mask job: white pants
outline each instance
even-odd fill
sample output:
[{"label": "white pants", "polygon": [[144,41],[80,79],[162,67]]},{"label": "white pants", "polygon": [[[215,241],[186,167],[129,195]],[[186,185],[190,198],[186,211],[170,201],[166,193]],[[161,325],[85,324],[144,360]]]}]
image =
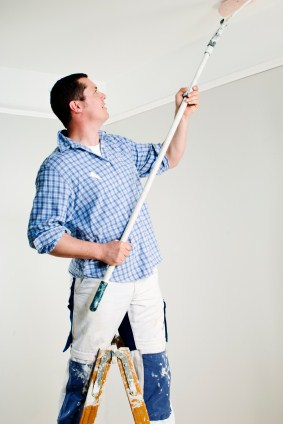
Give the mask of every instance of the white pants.
[{"label": "white pants", "polygon": [[[118,333],[118,328],[127,312],[136,348],[139,352],[141,360],[139,365],[144,366],[144,375],[140,378],[142,385],[144,376],[144,394],[146,404],[152,424],[175,424],[173,411],[170,415],[170,371],[166,351],[164,308],[163,298],[158,283],[158,274],[156,270],[150,277],[137,281],[122,283],[109,283],[98,308],[95,312],[91,312],[89,308],[101,280],[90,278],[76,278],[74,292],[74,303],[72,329],[73,339],[71,349],[71,358],[69,372],[69,381],[73,378],[72,387],[76,374],[81,376],[86,369],[85,365],[93,363],[99,349],[109,347],[114,335]],[[68,401],[68,385],[58,423],[77,422],[75,417],[73,421],[68,418],[65,411],[70,410],[70,401]],[[74,395],[70,392],[69,399]],[[142,374],[138,369],[138,375]]]},{"label": "white pants", "polygon": [[156,270],[153,275],[149,277],[135,282],[119,283],[109,282],[106,290],[97,310],[93,313],[88,309],[101,280],[89,278],[81,279],[77,278],[75,283],[73,325],[72,329],[73,339],[71,351],[71,358],[75,360],[84,360],[93,362],[98,350],[109,346],[114,335],[118,333],[118,328],[126,313],[128,313],[135,341],[136,347],[142,354],[151,353],[156,353],[164,351],[166,346],[164,322],[164,304],[158,282],[158,275]]}]

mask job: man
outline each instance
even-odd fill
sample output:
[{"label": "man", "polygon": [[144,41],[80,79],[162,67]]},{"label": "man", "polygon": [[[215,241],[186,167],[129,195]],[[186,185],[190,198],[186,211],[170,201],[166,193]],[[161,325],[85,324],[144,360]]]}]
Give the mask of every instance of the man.
[{"label": "man", "polygon": [[[140,375],[145,401],[151,422],[174,424],[174,418],[170,402],[170,372],[166,349],[166,330],[163,299],[158,284],[157,265],[161,259],[146,205],[143,205],[128,242],[118,242],[142,190],[140,178],[149,174],[161,148],[160,144],[137,144],[124,137],[108,134],[99,129],[109,117],[105,102],[106,97],[85,74],[72,74],[56,82],[51,92],[51,108],[67,129],[58,133],[58,147],[41,165],[36,182],[36,194],[30,218],[28,234],[30,245],[41,253],[48,253],[55,256],[72,258],[69,270],[72,276],[70,303],[72,328],[66,348],[71,344],[71,357],[69,363],[69,379],[64,392],[58,420],[59,424],[78,424],[86,395],[87,383],[98,349],[108,346],[119,327],[127,345],[139,353],[143,371]],[[187,107],[177,130],[160,167],[159,173],[178,165],[186,145],[188,119],[198,105],[198,90],[195,86],[193,91],[186,99]],[[89,306],[108,265],[116,265],[115,270],[97,311],[91,313]],[[186,88],[181,88],[176,96],[176,109],[180,105]]]}]

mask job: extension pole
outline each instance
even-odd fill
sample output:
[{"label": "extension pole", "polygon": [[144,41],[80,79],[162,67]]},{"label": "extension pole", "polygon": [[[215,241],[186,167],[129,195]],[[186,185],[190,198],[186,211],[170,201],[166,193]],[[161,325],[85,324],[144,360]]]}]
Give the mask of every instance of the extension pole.
[{"label": "extension pole", "polygon": [[[221,19],[220,26],[210,40],[205,51],[204,56],[194,76],[189,89],[183,96],[183,100],[179,108],[171,127],[165,140],[150,174],[143,189],[142,193],[138,201],[126,227],[120,241],[126,242],[132,230],[141,209],[150,190],[154,179],[165,156],[168,148],[170,144],[187,106],[185,99],[193,89],[193,88],[197,83],[209,58],[213,51],[215,46],[232,17],[236,15],[242,8],[253,0],[249,0],[231,15],[225,19]],[[115,269],[115,265],[110,265],[107,269],[90,306],[90,311],[96,311],[103,296],[105,290]]]}]

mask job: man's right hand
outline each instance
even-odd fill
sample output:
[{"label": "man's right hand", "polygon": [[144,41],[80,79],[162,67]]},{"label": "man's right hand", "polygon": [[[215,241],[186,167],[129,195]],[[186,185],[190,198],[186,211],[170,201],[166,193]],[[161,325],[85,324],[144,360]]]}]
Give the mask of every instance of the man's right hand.
[{"label": "man's right hand", "polygon": [[98,259],[103,262],[109,265],[118,266],[116,265],[121,265],[130,254],[131,248],[131,244],[127,242],[123,242],[115,240],[104,244],[99,244],[99,251],[100,251]]}]

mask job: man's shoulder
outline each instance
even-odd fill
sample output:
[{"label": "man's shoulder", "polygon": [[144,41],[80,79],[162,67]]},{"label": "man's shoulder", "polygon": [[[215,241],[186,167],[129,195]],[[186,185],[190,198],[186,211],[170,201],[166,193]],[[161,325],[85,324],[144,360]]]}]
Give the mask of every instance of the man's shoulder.
[{"label": "man's shoulder", "polygon": [[72,168],[73,161],[71,157],[74,153],[71,149],[63,152],[57,147],[56,147],[54,151],[48,156],[45,158],[40,167],[39,172],[44,172],[42,171],[48,170],[60,173],[61,175],[65,174],[68,170]]},{"label": "man's shoulder", "polygon": [[58,147],[56,147],[44,160],[42,163],[41,168],[43,167],[54,166],[54,167],[59,166],[63,156]]}]

